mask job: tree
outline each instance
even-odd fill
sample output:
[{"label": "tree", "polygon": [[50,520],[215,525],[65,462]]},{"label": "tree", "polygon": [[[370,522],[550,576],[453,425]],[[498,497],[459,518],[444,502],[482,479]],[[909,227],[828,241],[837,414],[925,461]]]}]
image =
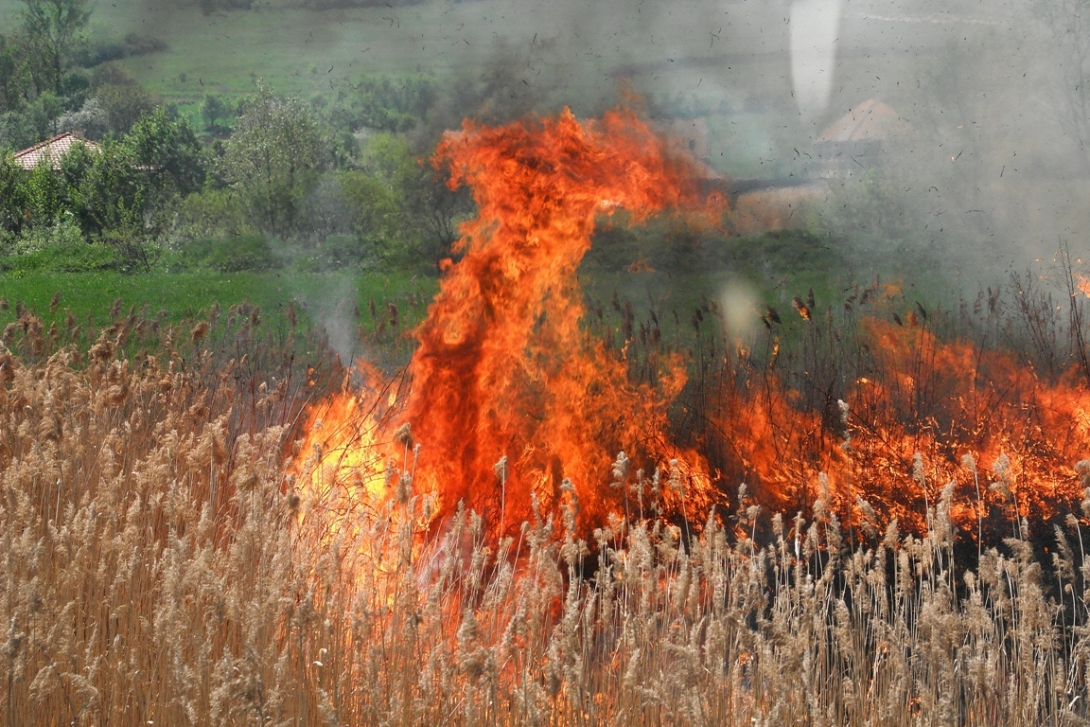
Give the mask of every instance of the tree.
[{"label": "tree", "polygon": [[415,128],[435,103],[438,96],[435,83],[427,77],[409,77],[397,79],[382,77],[364,77],[355,88],[354,97],[349,99],[352,117],[350,128],[356,129],[361,126],[389,132],[403,132]]},{"label": "tree", "polygon": [[98,86],[95,92],[95,98],[107,117],[110,130],[119,135],[125,134],[145,115],[153,112],[156,107],[156,99],[141,86],[134,82],[130,83],[109,83]]},{"label": "tree", "polygon": [[97,98],[92,97],[86,100],[79,110],[66,112],[57,119],[56,124],[59,132],[75,132],[87,139],[98,141],[104,138],[110,130],[109,117]]},{"label": "tree", "polygon": [[27,172],[14,161],[13,154],[10,150],[0,150],[0,231],[18,233],[24,226],[28,213],[28,201],[26,193],[26,182]]},{"label": "tree", "polygon": [[224,155],[221,162],[223,178],[241,193],[257,222],[265,231],[280,235],[291,234],[298,216],[301,202],[316,182],[329,160],[330,145],[311,108],[298,99],[277,97],[267,88],[261,87],[258,95],[242,104],[234,132],[224,145]]},{"label": "tree", "polygon": [[450,190],[446,185],[442,174],[428,163],[414,154],[409,142],[403,138],[386,135],[376,135],[368,145],[369,167],[374,175],[388,185],[399,202],[400,212],[399,218],[407,253],[418,260],[436,263],[450,254],[451,246],[458,237],[458,221],[472,213],[473,205],[468,189]]},{"label": "tree", "polygon": [[79,181],[78,188],[72,190],[73,208],[77,211],[82,227],[89,238],[97,238],[115,250],[123,268],[127,270],[150,269],[151,260],[148,242],[159,231],[154,224],[154,216],[149,217],[153,199],[145,178],[147,170],[142,167],[131,144],[107,138],[100,153],[91,155],[91,163]]},{"label": "tree", "polygon": [[212,94],[206,94],[200,108],[200,112],[207,124],[206,128],[210,130],[216,130],[218,120],[226,120],[228,113],[227,107],[220,97]]},{"label": "tree", "polygon": [[171,118],[169,113],[161,106],[154,111],[142,117],[132,128],[123,142],[132,150],[136,165],[146,175],[152,197],[160,202],[177,195],[186,195],[201,189],[205,178],[205,169],[203,148],[188,120],[181,118]]},{"label": "tree", "polygon": [[1035,0],[1036,17],[1042,21],[1047,37],[1047,46],[1054,55],[1053,74],[1058,86],[1056,110],[1058,118],[1068,137],[1077,143],[1081,160],[1085,168],[1090,169],[1090,91],[1085,80],[1090,76],[1090,0]]},{"label": "tree", "polygon": [[47,88],[62,96],[64,75],[79,44],[83,40],[82,34],[92,13],[92,8],[88,0],[22,0],[25,5],[22,13],[23,29],[30,45],[40,62],[37,70],[44,80],[42,88]]},{"label": "tree", "polygon": [[24,181],[25,204],[24,217],[29,227],[39,227],[53,225],[68,207],[67,190],[63,182],[53,171],[50,165],[44,163],[38,165],[25,176]]},{"label": "tree", "polygon": [[28,56],[18,39],[6,37],[0,33],[0,112],[14,111],[18,110],[25,104],[31,85]]}]

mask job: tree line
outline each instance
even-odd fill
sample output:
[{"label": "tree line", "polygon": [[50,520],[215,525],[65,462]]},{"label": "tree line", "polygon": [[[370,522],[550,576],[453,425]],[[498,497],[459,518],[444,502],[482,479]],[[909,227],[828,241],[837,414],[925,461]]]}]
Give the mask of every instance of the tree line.
[{"label": "tree line", "polygon": [[[133,75],[115,62],[104,62],[84,34],[92,9],[86,0],[23,0],[22,23],[14,33],[0,36],[0,269],[25,264],[27,256],[44,249],[102,245],[112,254],[95,256],[94,264],[133,270],[150,268],[161,254],[208,246],[209,241],[265,250],[257,259],[277,265],[268,252],[278,244],[281,257],[320,267],[385,263],[433,265],[454,240],[456,219],[468,209],[467,197],[449,191],[425,160],[445,120],[436,117],[430,130],[417,129],[437,102],[436,84],[427,77],[366,77],[348,94],[308,101],[280,96],[259,82],[254,93],[233,103],[209,94],[200,109],[207,124],[203,131],[138,84]],[[16,151],[70,130],[97,144],[74,146],[56,166],[46,163],[28,171],[14,161]],[[124,45],[140,53],[156,44],[127,37]],[[229,250],[216,264],[236,265]]]},{"label": "tree line", "polygon": [[113,265],[127,269],[148,269],[163,251],[185,252],[185,247],[211,240],[224,242],[261,239],[263,248],[277,247],[284,257],[318,268],[384,264],[431,266],[444,256],[455,237],[456,219],[469,210],[466,195],[448,191],[437,173],[420,155],[420,146],[404,134],[374,132],[361,144],[354,136],[338,139],[327,120],[310,104],[261,88],[238,104],[236,121],[226,136],[203,141],[191,122],[166,105],[148,109],[122,134],[109,129],[96,147],[75,144],[54,169],[47,161],[28,171],[15,162],[13,147],[0,151],[0,253],[10,257],[50,247],[90,244],[105,245],[117,253]]},{"label": "tree line", "polygon": [[[193,258],[192,250],[216,249],[215,267],[289,264],[311,268],[392,265],[432,268],[450,252],[459,220],[473,211],[469,194],[448,190],[442,172],[428,162],[442,131],[457,128],[466,115],[492,124],[547,108],[550,89],[540,82],[533,88],[519,81],[519,69],[529,65],[525,49],[500,48],[481,73],[439,81],[424,71],[397,77],[368,75],[335,94],[305,99],[284,96],[255,79],[253,93],[233,100],[207,94],[200,105],[203,129],[141,86],[117,58],[157,50],[154,38],[126,37],[119,47],[85,37],[92,8],[88,0],[22,0],[21,25],[8,35],[0,34],[0,270],[28,265],[41,250],[104,250],[89,263],[137,270]],[[54,170],[48,164],[28,171],[14,162],[15,152],[69,130],[100,145],[96,148],[74,148]]]}]

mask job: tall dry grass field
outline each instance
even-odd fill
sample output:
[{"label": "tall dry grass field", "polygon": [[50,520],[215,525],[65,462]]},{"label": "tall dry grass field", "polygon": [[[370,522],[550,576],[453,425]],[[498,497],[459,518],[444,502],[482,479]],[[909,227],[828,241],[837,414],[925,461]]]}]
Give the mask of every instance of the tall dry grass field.
[{"label": "tall dry grass field", "polygon": [[[1088,591],[1079,520],[1057,532],[1053,562],[1041,565],[1019,536],[983,553],[974,572],[955,565],[949,489],[931,504],[923,537],[900,535],[895,526],[871,535],[867,548],[850,539],[823,497],[795,518],[773,518],[767,543],[750,538],[758,508],[741,492],[732,512],[714,512],[697,531],[656,519],[604,522],[589,544],[573,537],[573,502],[554,516],[531,516],[518,537],[495,543],[475,514],[462,512],[438,532],[419,530],[428,503],[405,488],[385,506],[364,504],[331,520],[284,472],[296,420],[311,386],[281,351],[259,341],[255,311],[236,310],[182,330],[161,330],[134,312],[91,338],[72,329],[49,331],[28,311],[5,335],[0,350],[0,625],[0,715],[8,725],[659,725],[1070,725],[1087,723]],[[139,353],[141,336],[155,339],[158,357]]]}]

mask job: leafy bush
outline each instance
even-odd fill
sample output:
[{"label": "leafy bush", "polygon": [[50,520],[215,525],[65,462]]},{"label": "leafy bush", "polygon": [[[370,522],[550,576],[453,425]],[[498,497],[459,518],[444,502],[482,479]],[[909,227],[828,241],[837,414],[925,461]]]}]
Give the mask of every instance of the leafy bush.
[{"label": "leafy bush", "polygon": [[133,32],[127,34],[122,40],[97,38],[88,43],[77,56],[75,60],[78,65],[87,68],[92,68],[103,64],[121,60],[127,57],[140,56],[167,50],[170,46],[162,39]]},{"label": "leafy bush", "polygon": [[69,218],[64,218],[51,225],[31,228],[21,235],[12,237],[13,247],[12,252],[16,254],[28,254],[51,248],[65,248],[84,243],[84,239],[78,226]]},{"label": "leafy bush", "polygon": [[357,268],[366,267],[368,263],[377,263],[376,244],[366,238],[350,234],[334,234],[327,237],[324,241],[293,261],[293,266],[301,272],[320,272],[339,271],[348,268]]},{"label": "leafy bush", "polygon": [[115,250],[104,244],[86,242],[76,224],[68,219],[48,227],[33,228],[20,236],[11,236],[9,244],[4,246],[6,254],[0,257],[0,271],[12,273],[34,271],[63,272],[85,272],[118,269],[119,261]]},{"label": "leafy bush", "polygon": [[164,266],[172,270],[202,270],[220,272],[237,272],[251,270],[266,270],[279,267],[280,265],[268,241],[261,235],[251,234],[225,238],[206,238],[194,240],[185,244],[182,248],[163,260]]},{"label": "leafy bush", "polygon": [[331,159],[331,148],[324,128],[310,107],[297,99],[277,97],[268,87],[260,86],[258,95],[242,102],[234,133],[224,144],[224,154],[220,162],[222,176],[243,199],[248,213],[261,230],[278,235],[289,235],[296,232],[301,203],[310,191]]},{"label": "leafy bush", "polygon": [[173,228],[170,232],[171,245],[178,248],[203,239],[233,238],[255,234],[255,229],[246,211],[244,203],[239,195],[230,190],[220,189],[205,189],[200,192],[188,195],[176,203]]},{"label": "leafy bush", "polygon": [[363,127],[389,132],[404,132],[414,129],[438,101],[438,90],[435,81],[427,77],[364,76],[355,87],[356,93],[338,101],[329,112],[331,123],[355,131]]}]

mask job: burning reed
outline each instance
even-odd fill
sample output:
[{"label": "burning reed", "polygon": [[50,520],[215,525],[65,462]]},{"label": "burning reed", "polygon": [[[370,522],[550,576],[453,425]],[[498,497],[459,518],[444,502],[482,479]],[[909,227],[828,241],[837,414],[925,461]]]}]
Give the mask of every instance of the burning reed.
[{"label": "burning reed", "polygon": [[[353,527],[330,531],[317,493],[298,490],[283,473],[280,453],[295,406],[278,401],[267,381],[235,376],[239,364],[193,349],[138,362],[65,345],[36,361],[4,348],[0,354],[0,545],[4,554],[0,614],[6,627],[0,665],[0,710],[8,724],[589,724],[1078,724],[1086,721],[1088,579],[1078,522],[1056,536],[1055,601],[1029,548],[1020,539],[984,552],[973,572],[955,573],[949,489],[935,503],[928,530],[918,538],[889,527],[870,548],[856,548],[826,499],[791,520],[774,516],[766,544],[749,538],[758,509],[751,496],[739,492],[735,510],[711,512],[697,535],[653,515],[654,494],[643,493],[647,516],[609,517],[583,542],[570,501],[553,516],[536,506],[514,536],[494,540],[479,515],[457,509],[440,533],[427,528],[429,503],[413,494],[351,513]],[[613,472],[635,503],[639,482],[617,456]],[[234,410],[249,406],[269,416],[240,425]]]},{"label": "burning reed", "polygon": [[[892,524],[859,547],[826,491],[795,518],[769,517],[765,537],[753,539],[767,513],[752,494],[731,492],[735,507],[715,510],[689,530],[655,515],[663,496],[621,455],[608,470],[630,511],[605,518],[584,541],[569,497],[554,512],[535,505],[514,534],[498,539],[478,515],[458,508],[442,530],[428,527],[435,504],[413,493],[415,443],[408,428],[398,435],[398,496],[336,513],[353,525],[330,529],[328,493],[296,488],[321,461],[321,451],[301,452],[295,478],[285,476],[281,455],[305,394],[306,376],[294,379],[252,335],[252,311],[211,315],[199,338],[194,325],[156,330],[135,312],[102,331],[44,337],[45,325],[18,325],[0,353],[0,546],[5,554],[0,611],[5,625],[0,710],[9,724],[421,724],[923,724],[1073,724],[1085,722],[1088,593],[1081,520],[1072,518],[1049,538],[1053,559],[1044,571],[1022,537],[983,551],[970,570],[956,564],[953,488],[939,490],[920,534],[902,534]],[[118,357],[146,334],[168,347],[157,356]],[[493,473],[503,483],[506,463]]]},{"label": "burning reed", "polygon": [[[693,210],[688,225],[717,220],[726,211],[722,200],[700,198],[699,168],[629,111],[616,111],[598,120],[577,121],[570,113],[492,128],[471,124],[444,137],[436,156],[456,185],[470,186],[479,215],[466,223],[426,320],[412,333],[418,343],[396,397],[380,377],[363,391],[346,391],[312,411],[303,456],[322,450],[315,478],[303,485],[336,499],[380,503],[411,478],[415,494],[429,496],[436,526],[463,505],[481,513],[495,537],[515,534],[535,497],[550,514],[572,501],[582,538],[613,514],[633,515],[634,506],[620,482],[630,476],[662,491],[660,514],[680,521],[700,521],[710,505],[729,505],[731,490],[744,481],[768,513],[792,514],[824,497],[856,540],[893,522],[919,536],[927,527],[928,511],[949,482],[956,488],[949,518],[963,537],[999,541],[1027,519],[1045,532],[1081,499],[1082,485],[1074,469],[1090,430],[1090,377],[1070,259],[1065,270],[1071,320],[1057,322],[1053,304],[1019,289],[1017,309],[1005,310],[997,287],[959,319],[906,299],[901,283],[857,285],[839,301],[817,300],[813,290],[785,296],[781,312],[768,303],[730,315],[764,323],[745,339],[724,340],[723,307],[715,301],[672,318],[690,320],[694,333],[687,348],[664,343],[660,323],[669,311],[650,309],[648,321],[637,321],[630,301],[613,300],[621,340],[588,332],[583,291],[576,274],[597,225],[610,217],[634,224],[659,213]],[[624,477],[609,479],[617,451],[625,453]],[[1034,348],[1010,344],[1019,330],[1034,333]],[[1056,338],[1065,334],[1076,344],[1064,351]]]}]

